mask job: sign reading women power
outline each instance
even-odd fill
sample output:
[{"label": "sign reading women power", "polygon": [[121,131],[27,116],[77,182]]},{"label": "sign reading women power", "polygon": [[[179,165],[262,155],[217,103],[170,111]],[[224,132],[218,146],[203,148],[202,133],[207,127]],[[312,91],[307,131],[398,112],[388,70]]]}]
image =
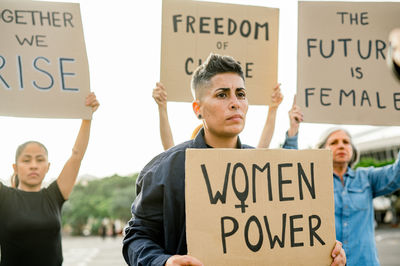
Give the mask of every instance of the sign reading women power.
[{"label": "sign reading women power", "polygon": [[304,121],[309,122],[336,123],[343,124],[400,125],[400,86],[391,73],[385,62],[388,51],[389,44],[387,40],[390,31],[396,27],[400,27],[400,3],[347,2],[299,2],[298,63],[298,74],[297,99],[304,112]]},{"label": "sign reading women power", "polygon": [[90,92],[88,65],[81,20],[79,4],[30,1],[14,2],[0,1],[0,30],[1,34],[0,51],[0,115],[12,116],[64,118],[82,118],[89,119],[91,115],[90,108],[85,107],[85,98]]},{"label": "sign reading women power", "polygon": [[269,104],[271,100],[272,89],[277,85],[278,34],[278,20],[279,10],[275,8],[249,6],[184,0],[163,0],[162,29],[161,74],[161,80],[167,88],[169,101],[182,101],[191,102],[193,99],[190,88],[190,80],[194,71],[208,56],[211,52],[223,55],[230,55],[240,62],[243,68],[250,104]]},{"label": "sign reading women power", "polygon": [[335,244],[334,209],[331,153],[327,150],[306,150],[300,151],[284,150],[187,149],[186,154],[186,178],[185,182],[186,208],[186,228],[188,253],[199,259],[206,265],[331,265],[331,253]]}]

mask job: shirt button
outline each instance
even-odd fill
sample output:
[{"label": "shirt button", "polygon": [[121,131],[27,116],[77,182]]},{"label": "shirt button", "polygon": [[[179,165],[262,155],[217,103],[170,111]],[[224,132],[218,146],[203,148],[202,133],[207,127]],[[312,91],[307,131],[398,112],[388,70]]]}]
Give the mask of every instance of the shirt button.
[{"label": "shirt button", "polygon": [[348,205],[344,205],[344,208],[347,209],[348,207]]},{"label": "shirt button", "polygon": [[344,225],[345,228],[347,225],[348,225],[346,221],[343,225]]},{"label": "shirt button", "polygon": [[347,244],[348,243],[346,239],[345,241],[344,239],[343,244]]}]

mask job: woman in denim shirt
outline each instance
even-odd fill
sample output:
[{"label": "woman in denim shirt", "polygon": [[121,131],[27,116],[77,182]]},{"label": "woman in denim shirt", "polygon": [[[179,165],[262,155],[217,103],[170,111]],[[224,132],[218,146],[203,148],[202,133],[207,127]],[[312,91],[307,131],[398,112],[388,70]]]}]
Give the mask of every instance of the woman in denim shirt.
[{"label": "woman in denim shirt", "polygon": [[323,135],[318,145],[318,148],[329,148],[332,152],[333,164],[335,215],[336,239],[343,243],[343,247],[346,253],[348,266],[357,265],[380,265],[378,259],[374,236],[374,217],[373,198],[391,193],[400,188],[400,164],[398,158],[393,165],[377,168],[372,167],[364,168],[358,168],[354,170],[350,168],[357,158],[357,152],[352,142],[351,136],[346,130],[339,128],[332,128]]}]

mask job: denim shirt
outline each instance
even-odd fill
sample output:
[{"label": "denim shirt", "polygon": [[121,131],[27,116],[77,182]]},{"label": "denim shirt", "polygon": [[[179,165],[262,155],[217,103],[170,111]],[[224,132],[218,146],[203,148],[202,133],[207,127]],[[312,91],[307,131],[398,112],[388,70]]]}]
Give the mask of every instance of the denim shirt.
[{"label": "denim shirt", "polygon": [[374,235],[374,217],[373,198],[391,193],[400,188],[400,167],[399,158],[393,165],[377,168],[372,167],[364,168],[358,168],[355,170],[348,168],[343,177],[344,181],[344,186],[337,174],[334,174],[334,189],[336,238],[343,243],[343,247],[346,253],[347,261],[347,266],[360,265],[380,265],[377,254]]}]

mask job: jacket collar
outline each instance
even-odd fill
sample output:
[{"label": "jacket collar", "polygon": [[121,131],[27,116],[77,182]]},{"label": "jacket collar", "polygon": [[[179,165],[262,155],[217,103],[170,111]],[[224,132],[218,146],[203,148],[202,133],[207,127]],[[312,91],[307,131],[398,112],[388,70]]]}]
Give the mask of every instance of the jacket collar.
[{"label": "jacket collar", "polygon": [[[200,148],[209,148],[209,147],[206,143],[204,137],[204,128],[201,128],[197,135],[196,136],[194,140],[194,146]],[[242,149],[244,148],[240,140],[239,136],[238,135],[236,148]]]},{"label": "jacket collar", "polygon": [[[349,167],[348,166],[346,173],[345,172],[344,177],[348,177],[353,178],[355,177],[355,171]],[[339,179],[339,177],[334,173],[333,172],[333,176]]]}]

